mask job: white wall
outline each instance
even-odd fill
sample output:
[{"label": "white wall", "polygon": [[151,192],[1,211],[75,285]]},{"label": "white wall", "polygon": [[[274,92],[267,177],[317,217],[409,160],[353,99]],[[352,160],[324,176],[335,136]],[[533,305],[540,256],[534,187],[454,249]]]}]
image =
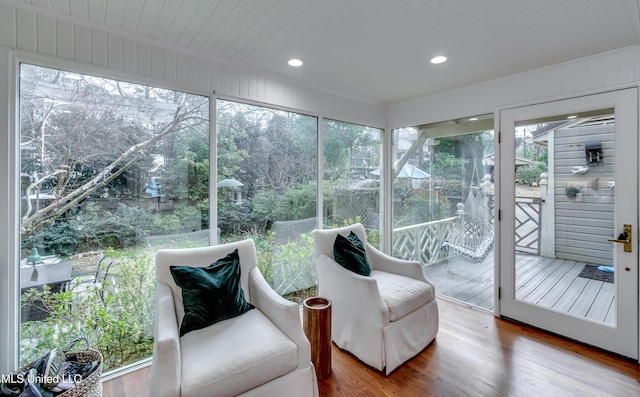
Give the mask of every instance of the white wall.
[{"label": "white wall", "polygon": [[388,110],[387,125],[391,128],[405,127],[495,112],[499,109],[571,97],[578,95],[606,91],[623,86],[634,85],[640,81],[640,46],[634,46],[551,66],[507,77],[489,81],[391,105]]}]

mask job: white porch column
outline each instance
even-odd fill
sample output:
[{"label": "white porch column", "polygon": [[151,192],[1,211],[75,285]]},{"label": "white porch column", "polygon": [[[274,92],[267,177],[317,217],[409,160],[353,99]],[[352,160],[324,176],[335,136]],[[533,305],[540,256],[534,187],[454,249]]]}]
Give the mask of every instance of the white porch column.
[{"label": "white porch column", "polygon": [[548,174],[543,172],[540,176],[541,211],[540,222],[539,228],[541,228],[540,241],[540,252],[543,257],[555,258],[555,247],[554,240],[555,236],[554,227],[555,227],[553,219],[554,213],[554,190],[552,185],[551,192],[549,192],[548,179]]}]

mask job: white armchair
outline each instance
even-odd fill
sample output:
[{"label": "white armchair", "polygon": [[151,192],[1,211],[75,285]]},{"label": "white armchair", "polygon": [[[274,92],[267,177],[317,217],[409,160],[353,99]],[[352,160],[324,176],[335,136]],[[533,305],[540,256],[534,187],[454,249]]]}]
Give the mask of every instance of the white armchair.
[{"label": "white armchair", "polygon": [[[152,395],[156,397],[174,396],[285,396],[318,396],[317,380],[310,356],[310,346],[302,328],[298,305],[277,295],[265,280],[256,265],[257,261],[255,246],[251,239],[237,242],[202,248],[174,249],[162,249],[156,255],[157,300],[154,335],[154,348],[152,368]],[[171,274],[169,267],[175,265],[206,267],[238,248],[241,271],[241,286],[246,300],[256,307],[243,314],[179,336],[179,330],[184,314],[182,295]]]},{"label": "white armchair", "polygon": [[[347,227],[313,231],[314,246],[317,262],[318,284],[318,295],[330,299],[332,303],[332,340],[341,348],[350,352],[367,364],[379,370],[385,370],[387,375],[403,363],[423,350],[436,336],[439,324],[439,317],[434,286],[426,277],[419,263],[395,258],[385,254],[366,242],[365,228],[358,223]],[[371,271],[370,276],[363,276],[346,269],[335,261],[333,248],[337,233],[347,237],[352,230],[364,244]]]}]

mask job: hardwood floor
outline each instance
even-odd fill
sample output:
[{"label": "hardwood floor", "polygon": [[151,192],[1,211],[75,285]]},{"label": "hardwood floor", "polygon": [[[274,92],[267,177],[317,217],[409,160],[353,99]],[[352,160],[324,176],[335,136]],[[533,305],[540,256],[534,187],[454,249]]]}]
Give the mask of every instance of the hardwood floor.
[{"label": "hardwood floor", "polygon": [[[331,377],[318,381],[321,397],[343,397],[380,396],[386,397],[425,396],[592,396],[605,397],[640,396],[640,365],[636,362],[519,324],[498,319],[487,313],[439,298],[440,326],[436,340],[420,354],[407,362],[388,376],[361,363],[351,355],[333,345]],[[104,397],[149,397],[149,367],[104,382]]]},{"label": "hardwood floor", "polygon": [[[614,287],[613,283],[578,277],[586,263],[560,259],[554,259],[528,254],[517,254],[516,259],[516,297],[521,300],[587,319],[614,325],[616,320]],[[490,254],[483,262],[475,264],[456,259],[427,266],[424,271],[434,284],[439,295],[494,312],[494,258]]]}]

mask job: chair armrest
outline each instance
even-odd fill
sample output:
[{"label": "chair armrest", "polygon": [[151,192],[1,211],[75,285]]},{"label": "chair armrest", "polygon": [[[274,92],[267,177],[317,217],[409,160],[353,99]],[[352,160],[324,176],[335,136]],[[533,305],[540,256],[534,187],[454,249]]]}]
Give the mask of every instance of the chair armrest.
[{"label": "chair armrest", "polygon": [[288,300],[278,295],[266,281],[258,268],[254,267],[250,272],[249,277],[249,293],[251,303],[273,322],[276,326],[292,340],[297,346],[298,369],[304,369],[310,367],[311,363],[311,359],[310,344],[303,330],[301,321],[299,305],[294,302]]},{"label": "chair armrest", "polygon": [[169,286],[164,283],[158,283],[157,287],[154,338],[154,347],[152,367],[152,395],[160,397],[180,397],[181,372],[179,328],[175,311],[175,306],[172,292]]},{"label": "chair armrest", "polygon": [[379,270],[404,276],[425,282],[433,286],[424,273],[422,266],[419,262],[406,260],[393,257],[379,250],[372,245],[368,243],[366,245],[366,253],[372,270]]},{"label": "chair armrest", "polygon": [[[377,321],[379,319],[383,325],[389,323],[389,311],[379,292],[376,280],[370,277],[360,275],[346,269],[341,266],[326,254],[321,254],[317,256],[317,266],[319,295],[328,298],[332,301],[334,307],[357,307],[359,312],[368,314],[371,320]],[[378,318],[372,315],[376,313],[380,314]]]}]

